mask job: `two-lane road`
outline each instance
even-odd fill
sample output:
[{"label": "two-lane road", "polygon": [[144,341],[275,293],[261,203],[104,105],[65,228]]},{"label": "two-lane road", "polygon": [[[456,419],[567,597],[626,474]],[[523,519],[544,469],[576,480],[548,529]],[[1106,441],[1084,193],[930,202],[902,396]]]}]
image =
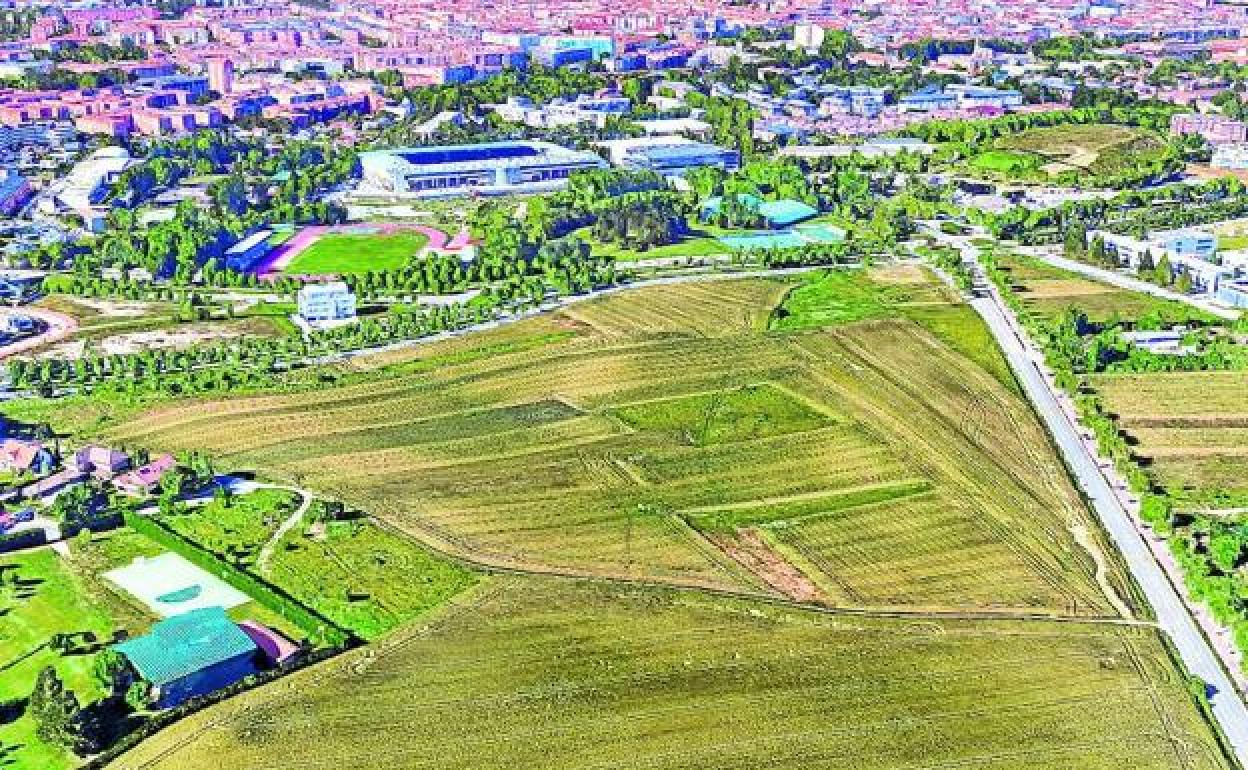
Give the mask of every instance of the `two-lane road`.
[{"label": "two-lane road", "polygon": [[1121,552],[1129,568],[1154,609],[1159,627],[1169,636],[1189,671],[1209,684],[1212,709],[1240,762],[1248,767],[1248,709],[1209,642],[1202,633],[1175,587],[1157,562],[1140,532],[1098,465],[1098,461],[1081,438],[1078,426],[1061,404],[1049,381],[1037,366],[1035,356],[1023,339],[1021,328],[993,286],[988,285],[985,297],[972,300],[972,305],[985,320],[1009,361],[1028,397],[1047,426],[1062,454],[1107,532]]}]

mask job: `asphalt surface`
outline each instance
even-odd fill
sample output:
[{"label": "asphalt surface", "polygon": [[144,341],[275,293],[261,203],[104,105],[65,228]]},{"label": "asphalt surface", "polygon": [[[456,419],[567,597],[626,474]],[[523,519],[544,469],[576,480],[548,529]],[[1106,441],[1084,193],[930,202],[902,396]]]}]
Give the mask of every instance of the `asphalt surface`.
[{"label": "asphalt surface", "polygon": [[1077,427],[1063,408],[1024,342],[1016,321],[993,287],[989,286],[986,297],[972,300],[972,304],[984,319],[1007,357],[1028,397],[1042,418],[1105,529],[1122,554],[1129,568],[1155,611],[1158,625],[1171,639],[1188,670],[1206,682],[1212,709],[1241,764],[1248,766],[1248,710],[1210,644],[1189,612],[1177,590],[1158,564],[1128,513],[1101,471],[1096,458],[1082,441]]}]

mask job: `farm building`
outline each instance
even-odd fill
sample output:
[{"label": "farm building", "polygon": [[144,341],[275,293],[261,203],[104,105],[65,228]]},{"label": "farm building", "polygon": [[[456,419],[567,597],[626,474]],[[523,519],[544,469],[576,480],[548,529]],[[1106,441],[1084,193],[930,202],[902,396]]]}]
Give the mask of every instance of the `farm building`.
[{"label": "farm building", "polygon": [[55,466],[56,460],[53,454],[38,441],[28,441],[17,439],[7,439],[0,443],[0,470],[20,472],[30,472],[40,475],[50,472]]},{"label": "farm building", "polygon": [[137,496],[142,496],[151,493],[156,487],[165,473],[176,466],[176,459],[171,455],[166,454],[141,467],[123,474],[113,479],[113,484],[121,493]]},{"label": "farm building", "polygon": [[114,648],[128,660],[140,677],[151,685],[151,701],[158,708],[167,708],[227,686],[255,672],[259,647],[246,632],[228,618],[223,608],[205,607],[165,619],[155,624],[147,635],[117,644]]}]

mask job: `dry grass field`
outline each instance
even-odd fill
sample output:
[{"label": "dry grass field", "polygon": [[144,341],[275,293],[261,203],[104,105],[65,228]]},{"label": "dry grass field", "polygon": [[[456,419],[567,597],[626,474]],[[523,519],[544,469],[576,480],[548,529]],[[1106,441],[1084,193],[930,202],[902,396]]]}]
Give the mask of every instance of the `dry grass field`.
[{"label": "dry grass field", "polygon": [[1248,493],[1248,372],[1153,373],[1137,375],[1104,375],[1094,379],[1093,386],[1104,398],[1108,409],[1117,416],[1121,427],[1134,442],[1133,450],[1143,461],[1159,483],[1170,488],[1187,491],[1208,490]]},{"label": "dry grass field", "polygon": [[378,643],[200,712],[163,731],[114,763],[115,770],[215,770],[222,768],[325,770],[481,770],[487,768],[824,768],[1183,768],[1193,770],[1229,767],[1154,629],[1137,626],[1046,621],[912,620],[842,616],[688,592],[552,579],[505,577],[488,580],[436,614]]},{"label": "dry grass field", "polygon": [[789,333],[764,330],[771,311],[793,285],[771,280],[737,280],[637,290],[585,303],[553,316],[386,357],[385,366],[343,384],[307,392],[162,407],[111,429],[109,440],[159,449],[199,449],[212,453],[227,467],[252,468],[343,500],[438,548],[477,562],[540,572],[633,579],[807,597],[813,582],[824,604],[861,607],[1111,616],[1134,603],[1120,571],[1093,537],[1088,551],[1072,533],[1085,530],[1089,519],[1028,406],[999,380],[912,320],[885,319]]},{"label": "dry grass field", "polygon": [[1094,281],[1025,256],[1009,254],[998,254],[999,266],[1010,278],[1014,291],[1022,302],[1025,310],[1041,318],[1054,318],[1073,306],[1083,311],[1092,322],[1103,322],[1114,318],[1133,319],[1153,313],[1160,313],[1179,322],[1189,318],[1211,318],[1187,305]]}]

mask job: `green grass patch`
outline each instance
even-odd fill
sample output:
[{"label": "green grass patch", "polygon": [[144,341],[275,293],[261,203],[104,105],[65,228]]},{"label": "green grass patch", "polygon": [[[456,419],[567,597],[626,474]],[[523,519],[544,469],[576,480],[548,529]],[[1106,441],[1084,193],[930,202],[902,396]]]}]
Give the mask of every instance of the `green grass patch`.
[{"label": "green grass patch", "polygon": [[633,429],[671,434],[682,444],[700,447],[814,430],[830,423],[828,416],[815,411],[778,388],[770,385],[755,385],[737,389],[648,402],[624,406],[611,411]]},{"label": "green grass patch", "polygon": [[322,534],[310,534],[295,528],[280,541],[266,575],[276,585],[340,625],[370,641],[441,604],[480,579],[474,572],[440,557],[368,521],[329,522]]},{"label": "green grass patch", "polygon": [[211,552],[245,568],[253,564],[263,546],[272,536],[283,520],[293,513],[299,503],[298,495],[284,490],[262,489],[232,499],[228,502],[215,500],[205,505],[189,509],[184,513],[165,516],[161,519],[169,528]]},{"label": "green grass patch", "polygon": [[978,314],[968,305],[952,305],[948,306],[914,306],[901,308],[901,315],[921,325],[939,339],[983,368],[1009,389],[1018,392],[1018,384],[1006,359],[991,332]]},{"label": "green grass patch", "polygon": [[959,301],[929,274],[918,274],[918,278],[894,281],[888,279],[887,269],[875,271],[840,269],[806,274],[773,313],[770,326],[774,330],[798,330],[820,328],[862,321],[897,316],[899,308],[953,306]]},{"label": "green grass patch", "polygon": [[[98,699],[104,693],[93,675],[94,656],[100,645],[111,641],[113,633],[121,628],[107,603],[98,600],[98,591],[88,590],[80,576],[55,551],[46,549],[0,556],[0,700],[29,697],[40,670],[53,665],[65,683],[84,703]],[[42,743],[35,734],[35,723],[28,715],[0,726],[0,765],[43,770],[58,770],[78,764],[65,750]],[[97,642],[91,643],[83,636],[76,637],[74,653],[65,655],[45,647],[52,635],[57,634],[92,634]]]},{"label": "green grass patch", "polygon": [[283,271],[292,274],[336,274],[361,273],[378,270],[388,270],[401,268],[429,243],[425,235],[415,232],[401,232],[386,235],[370,234],[329,233],[319,238],[305,250],[293,258]]},{"label": "green grass patch", "polygon": [[920,479],[888,483],[838,491],[813,498],[727,507],[708,511],[685,512],[685,517],[698,528],[707,531],[732,532],[739,528],[751,526],[783,526],[841,511],[898,500],[930,492],[934,487],[930,481]]},{"label": "green grass patch", "polygon": [[1022,152],[1006,150],[989,150],[973,157],[969,162],[973,168],[986,171],[1008,175],[1024,172],[1034,172],[1042,165],[1043,159],[1038,155],[1028,152]]},{"label": "green grass patch", "polygon": [[1248,234],[1237,233],[1235,234],[1222,234],[1218,236],[1217,243],[1217,249],[1220,251],[1234,251],[1248,249]]}]

